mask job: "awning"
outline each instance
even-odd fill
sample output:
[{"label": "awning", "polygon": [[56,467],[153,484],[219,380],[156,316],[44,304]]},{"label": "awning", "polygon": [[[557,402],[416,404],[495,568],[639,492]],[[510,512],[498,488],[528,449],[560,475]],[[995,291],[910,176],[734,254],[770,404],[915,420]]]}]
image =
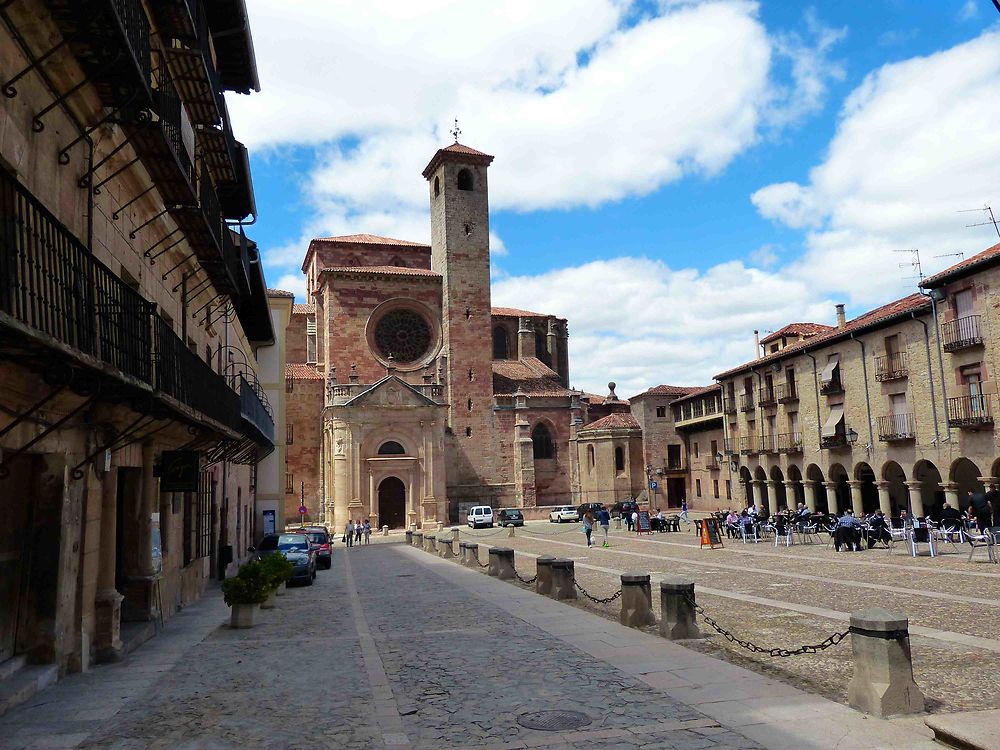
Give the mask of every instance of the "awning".
[{"label": "awning", "polygon": [[844,407],[841,403],[840,405],[831,406],[830,414],[823,426],[822,433],[822,437],[833,437],[838,434],[838,430],[844,419]]},{"label": "awning", "polygon": [[833,381],[835,376],[836,371],[839,365],[839,356],[833,355],[824,368],[821,375],[821,382],[825,384]]}]

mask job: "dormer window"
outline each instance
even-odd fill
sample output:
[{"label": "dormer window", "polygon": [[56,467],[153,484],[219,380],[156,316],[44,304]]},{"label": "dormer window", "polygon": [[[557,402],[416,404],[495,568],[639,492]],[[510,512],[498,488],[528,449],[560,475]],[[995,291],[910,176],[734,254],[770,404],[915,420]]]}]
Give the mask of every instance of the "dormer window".
[{"label": "dormer window", "polygon": [[459,190],[466,191],[472,191],[474,188],[473,176],[470,170],[463,168],[458,172],[457,179],[457,186]]}]

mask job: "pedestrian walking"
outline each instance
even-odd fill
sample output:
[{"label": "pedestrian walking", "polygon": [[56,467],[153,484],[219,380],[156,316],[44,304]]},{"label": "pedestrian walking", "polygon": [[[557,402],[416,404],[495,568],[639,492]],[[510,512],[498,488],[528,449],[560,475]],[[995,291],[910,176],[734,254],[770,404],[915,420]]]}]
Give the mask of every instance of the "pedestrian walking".
[{"label": "pedestrian walking", "polygon": [[638,531],[638,514],[637,509],[632,511],[631,516],[631,531]]},{"label": "pedestrian walking", "polygon": [[363,532],[363,527],[362,523],[359,518],[355,523],[355,541],[358,545],[361,543]]},{"label": "pedestrian walking", "polygon": [[610,512],[605,508],[598,511],[597,518],[602,530],[604,539],[602,546],[607,549],[609,546]]},{"label": "pedestrian walking", "polygon": [[369,519],[365,519],[363,527],[364,540],[364,544],[369,544],[372,530],[371,524]]},{"label": "pedestrian walking", "polygon": [[346,526],[344,538],[348,547],[353,546],[354,530],[354,526],[353,521],[349,519]]},{"label": "pedestrian walking", "polygon": [[626,530],[630,532],[633,530],[633,525],[631,512],[626,507],[622,509],[622,515],[624,518],[626,526]]},{"label": "pedestrian walking", "polygon": [[688,512],[688,505],[686,499],[682,499],[681,512],[679,517],[686,525],[690,526],[691,523]]},{"label": "pedestrian walking", "polygon": [[588,548],[593,546],[592,539],[592,535],[594,523],[594,516],[592,510],[588,508],[584,515],[582,520],[583,530],[586,536]]}]

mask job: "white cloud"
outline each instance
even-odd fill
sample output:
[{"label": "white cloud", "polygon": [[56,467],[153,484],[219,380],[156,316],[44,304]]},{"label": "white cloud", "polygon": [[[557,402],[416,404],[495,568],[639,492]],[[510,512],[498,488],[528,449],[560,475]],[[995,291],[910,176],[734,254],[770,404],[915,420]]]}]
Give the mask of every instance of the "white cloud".
[{"label": "white cloud", "polygon": [[979,0],[965,0],[959,15],[960,20],[967,21],[972,19],[978,16],[979,8]]},{"label": "white cloud", "polygon": [[808,229],[806,254],[786,270],[797,278],[813,283],[819,293],[844,292],[857,304],[875,303],[913,288],[910,271],[898,268],[909,259],[895,251],[920,248],[925,274],[950,264],[955,259],[933,257],[963,249],[967,256],[995,242],[992,228],[964,229],[969,214],[956,213],[997,199],[996,163],[1000,160],[1000,130],[994,124],[1000,120],[1000,33],[992,32],[937,54],[887,65],[869,75],[845,102],[837,130],[824,161],[810,171],[808,183],[776,183],[758,190],[751,198],[761,214],[791,227]]},{"label": "white cloud", "polygon": [[608,380],[617,381],[621,394],[630,394],[665,381],[680,385],[704,385],[715,373],[753,357],[753,329],[777,328],[794,319],[825,321],[833,317],[833,301],[820,301],[807,283],[745,266],[735,261],[717,265],[702,273],[691,269],[674,270],[661,261],[646,258],[624,257],[528,276],[510,276],[493,282],[493,305],[527,307],[569,319],[572,385],[601,394]]},{"label": "white cloud", "polygon": [[771,244],[765,244],[752,251],[748,257],[752,264],[760,268],[769,268],[777,264],[780,259],[778,252],[780,249],[777,245]]}]

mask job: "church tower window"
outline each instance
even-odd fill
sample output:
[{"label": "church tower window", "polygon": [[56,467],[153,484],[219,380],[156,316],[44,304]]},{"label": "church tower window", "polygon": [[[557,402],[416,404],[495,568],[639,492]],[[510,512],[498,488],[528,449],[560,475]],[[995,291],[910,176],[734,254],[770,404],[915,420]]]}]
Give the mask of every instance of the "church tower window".
[{"label": "church tower window", "polygon": [[625,468],[624,450],[621,446],[615,447],[615,470],[618,472],[623,472]]},{"label": "church tower window", "polygon": [[509,358],[509,341],[506,329],[502,326],[496,326],[493,330],[493,359],[501,360],[505,360]]},{"label": "church tower window", "polygon": [[401,444],[396,441],[387,441],[378,448],[377,455],[405,455],[405,450]]},{"label": "church tower window", "polygon": [[435,197],[440,196],[440,182],[439,177],[435,176],[434,183],[434,193]]},{"label": "church tower window", "polygon": [[473,176],[470,170],[463,168],[457,173],[457,186],[459,190],[466,191],[472,191],[474,188]]},{"label": "church tower window", "polygon": [[306,362],[310,364],[317,362],[317,325],[315,319],[311,319],[306,321]]},{"label": "church tower window", "polygon": [[533,429],[531,436],[533,444],[533,455],[534,459],[550,459],[554,457],[554,450],[550,432],[544,424],[540,423]]}]

